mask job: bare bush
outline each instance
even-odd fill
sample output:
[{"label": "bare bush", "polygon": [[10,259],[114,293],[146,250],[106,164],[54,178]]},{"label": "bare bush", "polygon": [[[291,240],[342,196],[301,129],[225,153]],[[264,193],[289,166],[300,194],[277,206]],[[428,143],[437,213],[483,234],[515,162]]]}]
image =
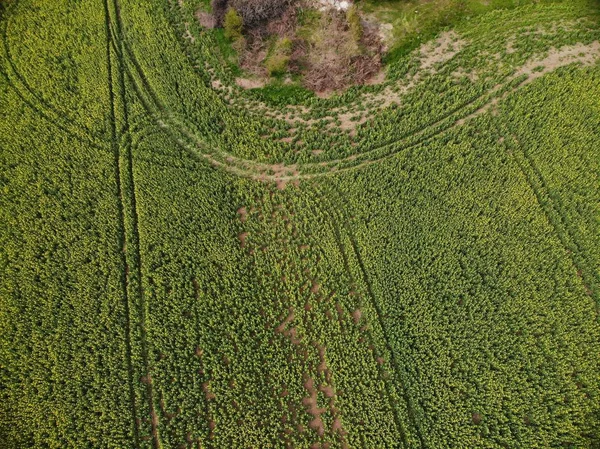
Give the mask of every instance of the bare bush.
[{"label": "bare bush", "polygon": [[229,0],[212,0],[211,5],[215,23],[216,27],[222,27],[223,25],[224,18],[229,6]]},{"label": "bare bush", "polygon": [[289,36],[293,36],[297,25],[297,9],[294,7],[288,7],[277,19],[269,22],[266,28],[267,34],[276,35],[280,37]]},{"label": "bare bush", "polygon": [[320,92],[342,89],[353,84],[363,84],[370,78],[376,75],[381,67],[381,44],[377,36],[365,30],[357,42],[355,30],[350,28],[344,16],[333,11],[323,17],[319,30],[313,37],[307,60],[307,67],[304,78],[304,83],[307,88]]},{"label": "bare bush", "polygon": [[197,18],[200,25],[204,28],[211,29],[215,27],[216,26],[215,19],[214,15],[204,11],[200,10],[199,9],[196,13],[196,18]]},{"label": "bare bush", "polygon": [[[381,68],[382,43],[377,33],[377,28],[363,27],[358,10],[354,7],[350,13],[333,10],[321,12],[314,23],[310,24],[307,33],[305,28],[301,38],[297,33],[298,23],[298,13],[297,6],[301,0],[229,0],[228,7],[236,9],[244,21],[243,41],[237,47],[240,67],[246,71],[260,77],[266,77],[277,74],[292,73],[302,74],[304,86],[316,92],[324,92],[343,89],[353,84],[364,84],[377,75]],[[281,50],[273,40],[276,35],[276,43],[286,42],[285,51]]]},{"label": "bare bush", "polygon": [[242,17],[245,25],[248,28],[252,28],[263,24],[267,21],[281,17],[286,10],[296,1],[294,0],[230,0],[230,5],[236,9]]}]

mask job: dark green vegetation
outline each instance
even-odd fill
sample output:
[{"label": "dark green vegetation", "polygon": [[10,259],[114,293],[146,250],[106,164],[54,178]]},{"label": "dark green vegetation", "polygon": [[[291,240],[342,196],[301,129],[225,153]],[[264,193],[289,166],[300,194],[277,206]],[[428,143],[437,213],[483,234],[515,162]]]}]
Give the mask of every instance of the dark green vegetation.
[{"label": "dark green vegetation", "polygon": [[11,448],[598,448],[600,444],[600,143],[600,27],[595,3],[529,5],[480,15],[391,64],[382,84],[350,89],[326,100],[294,91],[295,106],[282,105],[281,96],[241,89],[218,47],[218,34],[201,28],[192,18],[199,5],[185,0],[44,2],[10,2],[3,14],[0,81],[0,448]]}]

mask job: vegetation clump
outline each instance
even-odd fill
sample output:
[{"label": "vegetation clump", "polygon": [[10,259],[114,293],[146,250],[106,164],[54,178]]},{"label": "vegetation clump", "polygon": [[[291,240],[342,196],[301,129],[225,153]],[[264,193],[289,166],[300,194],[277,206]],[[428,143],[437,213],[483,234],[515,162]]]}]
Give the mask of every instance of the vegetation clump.
[{"label": "vegetation clump", "polygon": [[292,52],[292,42],[289,38],[285,37],[277,40],[270,54],[265,61],[265,66],[269,76],[280,75],[286,73],[290,59],[290,56]]},{"label": "vegetation clump", "polygon": [[[314,91],[321,92],[344,88],[354,84],[362,84],[377,73],[381,67],[382,43],[373,28],[366,32],[363,26],[360,11],[354,4],[345,12],[332,9],[318,10],[315,4],[302,4],[293,1],[281,2],[258,1],[242,2],[232,0],[227,4],[240,14],[227,20],[229,12],[224,17],[225,34],[237,43],[236,48],[239,54],[239,66],[248,73],[261,77],[269,77],[287,74],[301,80],[302,85]],[[242,20],[243,30],[231,32],[231,20],[236,25]],[[213,0],[213,10],[221,10],[225,4],[220,0]],[[283,49],[279,43],[288,41],[290,49]],[[273,40],[276,44],[273,50]]]},{"label": "vegetation clump", "polygon": [[223,24],[225,35],[227,38],[233,41],[236,41],[242,37],[243,23],[243,19],[233,7],[229,7],[224,17]]},{"label": "vegetation clump", "polygon": [[362,39],[364,34],[364,30],[358,10],[356,6],[352,5],[347,11],[346,15],[346,19],[348,23],[349,28],[353,38],[356,43],[360,43]]}]

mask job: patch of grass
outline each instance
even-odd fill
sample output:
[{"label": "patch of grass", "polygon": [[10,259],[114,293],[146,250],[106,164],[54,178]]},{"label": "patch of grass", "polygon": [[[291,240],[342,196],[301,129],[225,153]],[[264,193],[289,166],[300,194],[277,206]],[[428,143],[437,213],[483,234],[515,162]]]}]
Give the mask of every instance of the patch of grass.
[{"label": "patch of grass", "polygon": [[313,34],[316,30],[320,22],[322,16],[321,12],[315,9],[305,8],[299,9],[298,18],[298,27],[296,31],[296,36],[302,39],[309,40]]},{"label": "patch of grass", "polygon": [[222,56],[224,62],[226,62],[229,68],[234,76],[241,76],[242,72],[237,63],[238,54],[237,53],[231,44],[229,40],[225,35],[225,30],[221,28],[216,28],[210,31],[218,47],[218,50]]},{"label": "patch of grass", "polygon": [[374,0],[366,0],[361,7],[363,11],[376,17],[379,22],[393,24],[392,39],[388,43],[390,49],[385,58],[386,63],[396,62],[421,44],[433,38],[441,30],[472,19],[477,16],[498,9],[510,9],[529,4],[567,3],[574,6],[600,5],[597,0],[439,0],[432,1],[416,0],[401,2],[394,0],[378,1]]},{"label": "patch of grass", "polygon": [[225,15],[224,22],[224,33],[226,37],[233,41],[240,39],[242,36],[243,21],[242,18],[235,9],[230,7]]},{"label": "patch of grass", "polygon": [[308,100],[315,97],[313,92],[297,84],[283,84],[281,81],[277,80],[275,82],[261,88],[251,89],[247,91],[251,96],[272,106],[284,106],[290,104],[295,105],[304,103]]},{"label": "patch of grass", "polygon": [[196,5],[195,9],[201,9],[208,12],[212,12],[212,7],[211,0],[196,0],[194,4]]},{"label": "patch of grass", "polygon": [[357,10],[356,6],[353,5],[347,12],[346,16],[348,24],[350,28],[352,35],[354,39],[357,43],[362,39],[363,35],[363,28],[360,17]]}]

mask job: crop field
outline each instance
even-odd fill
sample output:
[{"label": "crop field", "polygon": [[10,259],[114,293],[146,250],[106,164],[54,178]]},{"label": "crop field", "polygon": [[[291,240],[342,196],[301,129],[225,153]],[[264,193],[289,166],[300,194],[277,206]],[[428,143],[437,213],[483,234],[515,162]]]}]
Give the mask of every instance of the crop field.
[{"label": "crop field", "polygon": [[429,23],[423,43],[407,37],[377,81],[323,97],[298,87],[253,86],[232,62],[220,31],[203,27],[195,17],[204,0],[7,0],[0,5],[0,449],[42,448],[181,449],[277,448],[288,449],[600,448],[600,2],[593,0],[511,2],[511,7],[496,9],[494,0],[477,9],[473,0],[453,24]]}]

